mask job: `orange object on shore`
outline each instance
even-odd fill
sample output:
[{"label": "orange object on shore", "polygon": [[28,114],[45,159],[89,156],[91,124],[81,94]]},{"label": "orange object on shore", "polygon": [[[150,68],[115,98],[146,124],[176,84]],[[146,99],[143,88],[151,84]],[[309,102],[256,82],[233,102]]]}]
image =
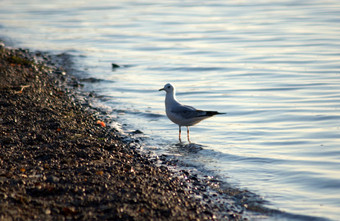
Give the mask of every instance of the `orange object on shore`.
[{"label": "orange object on shore", "polygon": [[98,124],[103,127],[107,126],[106,125],[103,121],[98,120],[97,123]]}]

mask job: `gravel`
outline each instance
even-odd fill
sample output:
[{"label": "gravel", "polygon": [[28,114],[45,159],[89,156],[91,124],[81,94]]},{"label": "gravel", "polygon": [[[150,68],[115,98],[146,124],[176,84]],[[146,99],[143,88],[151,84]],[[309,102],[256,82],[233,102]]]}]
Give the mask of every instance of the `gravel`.
[{"label": "gravel", "polygon": [[[27,50],[7,48],[2,44],[0,48],[0,202],[0,220],[63,220],[67,219],[94,220],[199,220],[243,220],[246,207],[241,199],[250,192],[233,190],[227,193],[218,193],[212,195],[227,199],[219,204],[205,191],[209,188],[209,181],[200,181],[196,176],[182,170],[182,176],[176,175],[165,166],[159,166],[150,158],[134,149],[117,133],[116,129],[108,127],[98,116],[84,109],[64,86],[66,71],[58,65],[54,66],[49,55],[39,52],[32,53]],[[76,87],[81,84],[77,81],[73,81],[72,86]],[[211,185],[217,185],[212,180]]]}]

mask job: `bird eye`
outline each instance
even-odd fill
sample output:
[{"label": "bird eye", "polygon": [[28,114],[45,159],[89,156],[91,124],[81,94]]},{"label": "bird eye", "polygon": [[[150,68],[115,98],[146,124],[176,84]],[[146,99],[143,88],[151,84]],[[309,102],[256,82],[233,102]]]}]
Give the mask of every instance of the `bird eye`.
[{"label": "bird eye", "polygon": [[166,87],[170,89],[170,86]]}]

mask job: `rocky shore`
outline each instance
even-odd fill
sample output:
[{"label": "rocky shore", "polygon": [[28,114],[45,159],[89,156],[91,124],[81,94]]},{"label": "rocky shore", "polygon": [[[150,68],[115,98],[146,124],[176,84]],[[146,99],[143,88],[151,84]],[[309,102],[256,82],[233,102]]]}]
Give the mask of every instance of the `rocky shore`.
[{"label": "rocky shore", "polygon": [[242,201],[247,193],[231,190],[233,199],[240,198],[237,205],[232,205],[232,200],[229,205],[215,203],[204,192],[200,192],[195,184],[199,182],[184,171],[185,179],[175,175],[164,166],[158,166],[150,159],[139,152],[129,147],[128,143],[124,142],[115,129],[109,127],[94,114],[84,109],[61,85],[65,78],[62,67],[53,66],[45,63],[50,60],[39,53],[31,53],[27,50],[7,48],[0,44],[0,194],[0,220],[63,220],[67,219],[94,220],[225,220],[243,220],[246,204]]}]

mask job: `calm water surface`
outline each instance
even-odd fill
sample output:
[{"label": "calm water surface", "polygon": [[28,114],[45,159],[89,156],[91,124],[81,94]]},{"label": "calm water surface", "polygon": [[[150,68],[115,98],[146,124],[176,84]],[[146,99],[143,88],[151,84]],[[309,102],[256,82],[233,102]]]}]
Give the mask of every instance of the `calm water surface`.
[{"label": "calm water surface", "polygon": [[[57,53],[66,52],[74,56],[75,65],[85,77],[95,77],[105,81],[86,85],[86,90],[97,92],[101,97],[97,104],[106,109],[125,130],[142,129],[146,149],[150,149],[156,153],[176,156],[188,165],[204,172],[216,175],[230,184],[253,191],[268,201],[268,206],[290,213],[339,220],[340,216],[340,2],[336,0],[292,1],[287,0],[267,1],[183,1],[177,0],[156,2],[147,0],[83,1],[2,0],[0,10],[0,36],[14,40],[13,45]],[[218,110],[229,114],[209,119],[191,129],[191,141],[203,146],[203,150],[192,152],[176,148],[178,128],[164,116],[164,93],[157,91],[168,81],[177,87],[177,97],[183,103],[204,109]],[[121,68],[111,70],[111,63],[120,64]]]}]

